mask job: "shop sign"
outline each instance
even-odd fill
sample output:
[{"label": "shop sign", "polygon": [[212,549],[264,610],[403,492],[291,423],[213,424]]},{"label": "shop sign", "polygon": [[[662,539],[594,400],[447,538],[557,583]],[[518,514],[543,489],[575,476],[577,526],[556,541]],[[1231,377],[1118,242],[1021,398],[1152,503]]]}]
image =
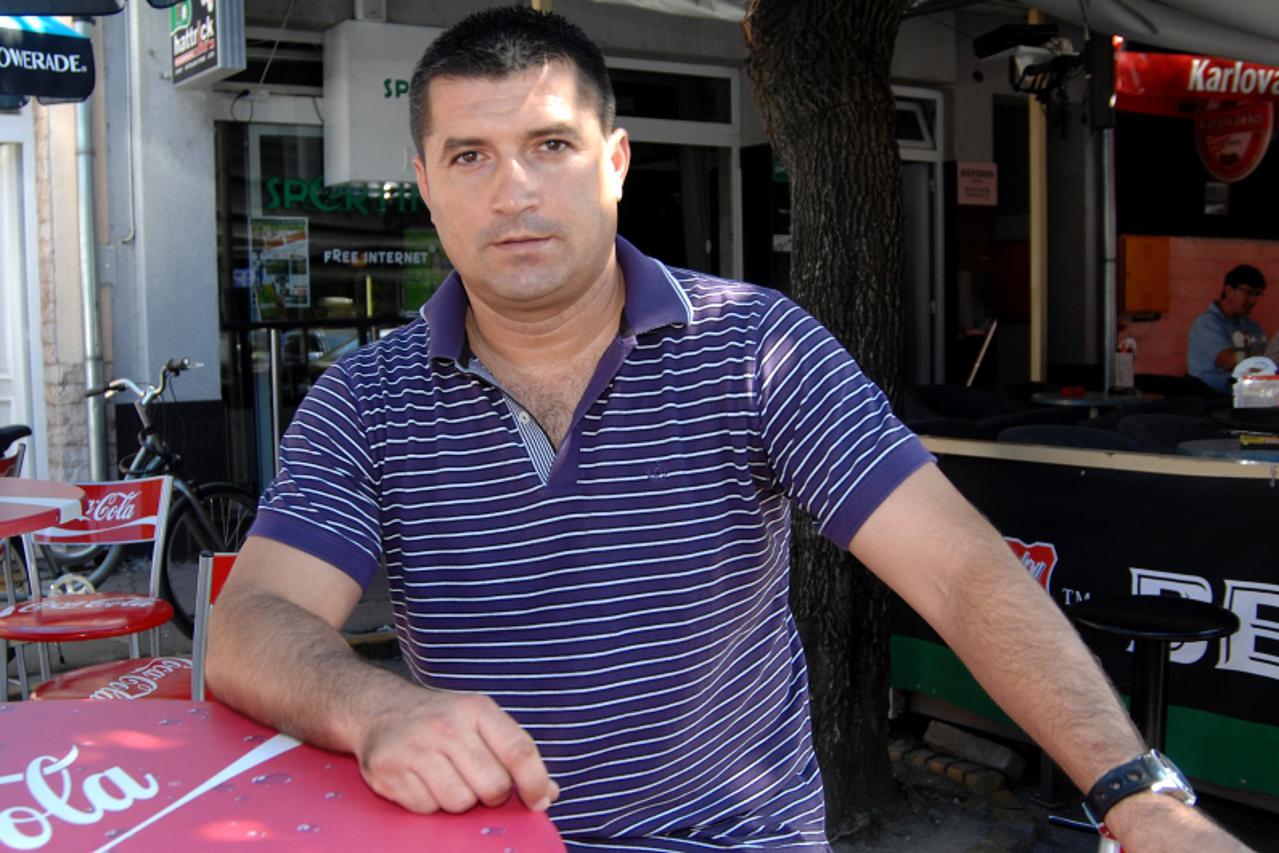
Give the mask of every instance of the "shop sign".
[{"label": "shop sign", "polygon": [[329,186],[319,176],[310,180],[272,176],[264,182],[266,210],[292,210],[309,208],[320,212],[367,215],[381,215],[389,212],[413,214],[421,208],[421,200],[415,184],[409,182],[377,184],[344,184]]},{"label": "shop sign", "polygon": [[179,86],[194,84],[208,85],[245,69],[245,45],[243,0],[183,0],[170,8],[169,22],[172,65],[172,83]]},{"label": "shop sign", "polygon": [[1246,103],[1231,107],[1215,107],[1201,109],[1194,117],[1196,149],[1206,169],[1217,181],[1236,182],[1250,175],[1265,157],[1273,133],[1273,103]]},{"label": "shop sign", "polygon": [[1235,60],[1184,54],[1154,54],[1135,51],[1122,51],[1115,54],[1115,82],[1116,104],[1117,109],[1162,114],[1182,114],[1181,106],[1185,101],[1224,100],[1247,102],[1268,102],[1279,98],[1279,68]]},{"label": "shop sign", "polygon": [[971,206],[998,206],[997,180],[997,164],[990,162],[957,161],[956,169],[957,204]]},{"label": "shop sign", "polygon": [[330,184],[365,182],[413,182],[415,178],[412,162],[416,152],[409,128],[409,80],[419,58],[441,29],[355,20],[347,20],[328,30],[324,37],[324,178]]},{"label": "shop sign", "polygon": [[81,101],[91,96],[95,81],[94,59],[91,40],[56,18],[33,16],[0,16],[0,95],[11,96],[12,103],[18,107],[27,96],[35,96],[45,103],[56,103],[62,101]]}]

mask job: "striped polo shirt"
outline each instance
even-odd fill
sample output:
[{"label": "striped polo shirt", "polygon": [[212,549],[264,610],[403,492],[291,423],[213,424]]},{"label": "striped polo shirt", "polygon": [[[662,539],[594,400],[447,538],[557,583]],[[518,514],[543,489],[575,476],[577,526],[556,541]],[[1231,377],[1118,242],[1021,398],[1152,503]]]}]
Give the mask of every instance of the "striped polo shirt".
[{"label": "striped polo shirt", "polygon": [[279,540],[337,566],[364,586],[385,565],[403,656],[416,680],[438,689],[488,693],[532,735],[562,793],[549,812],[571,850],[826,849],[821,781],[810,738],[806,664],[788,601],[790,499],[799,502],[829,538],[844,547],[881,500],[930,457],[839,343],[802,309],[775,291],[668,267],[619,239],[616,248],[627,291],[621,331],[601,359],[561,447],[553,447],[536,422],[467,349],[463,328],[468,299],[456,274],[445,281],[414,322],[345,358],[323,375],[305,399],[281,444],[281,472],[264,495],[253,533]]}]

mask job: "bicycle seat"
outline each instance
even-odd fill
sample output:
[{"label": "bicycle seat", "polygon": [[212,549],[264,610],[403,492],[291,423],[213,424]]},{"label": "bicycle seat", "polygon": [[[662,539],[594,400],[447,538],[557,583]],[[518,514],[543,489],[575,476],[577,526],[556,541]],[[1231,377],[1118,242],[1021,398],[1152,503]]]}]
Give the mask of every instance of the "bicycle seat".
[{"label": "bicycle seat", "polygon": [[23,425],[10,425],[0,427],[0,456],[5,455],[12,443],[20,439],[31,435],[32,431],[30,427]]}]

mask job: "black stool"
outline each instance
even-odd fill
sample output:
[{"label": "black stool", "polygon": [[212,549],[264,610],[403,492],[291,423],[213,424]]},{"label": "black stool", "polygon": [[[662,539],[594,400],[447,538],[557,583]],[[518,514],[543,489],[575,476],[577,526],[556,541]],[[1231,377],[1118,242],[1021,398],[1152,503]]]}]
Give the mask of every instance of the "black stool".
[{"label": "black stool", "polygon": [[1231,611],[1216,605],[1177,596],[1152,596],[1119,596],[1086,599],[1065,608],[1065,612],[1074,622],[1133,641],[1134,649],[1131,714],[1150,749],[1164,750],[1167,710],[1166,688],[1169,646],[1173,642],[1205,641],[1229,636],[1240,628],[1239,618]]}]

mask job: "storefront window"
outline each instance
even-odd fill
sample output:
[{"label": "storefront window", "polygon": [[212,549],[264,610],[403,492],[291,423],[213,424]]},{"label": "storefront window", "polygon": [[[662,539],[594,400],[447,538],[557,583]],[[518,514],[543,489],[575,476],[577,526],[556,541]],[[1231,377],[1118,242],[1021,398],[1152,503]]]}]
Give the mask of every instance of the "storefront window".
[{"label": "storefront window", "polygon": [[273,473],[276,438],[321,373],[348,352],[411,320],[451,269],[415,185],[395,182],[328,186],[324,179],[322,129],[316,126],[226,122],[217,124],[220,313],[224,339],[224,401],[228,402],[234,478],[263,486]]},{"label": "storefront window", "polygon": [[220,197],[222,306],[224,327],[266,322],[298,322],[361,319],[387,322],[412,317],[450,269],[416,187],[408,182],[325,186],[322,131],[319,127],[224,123],[218,126],[220,160],[223,166]]}]

